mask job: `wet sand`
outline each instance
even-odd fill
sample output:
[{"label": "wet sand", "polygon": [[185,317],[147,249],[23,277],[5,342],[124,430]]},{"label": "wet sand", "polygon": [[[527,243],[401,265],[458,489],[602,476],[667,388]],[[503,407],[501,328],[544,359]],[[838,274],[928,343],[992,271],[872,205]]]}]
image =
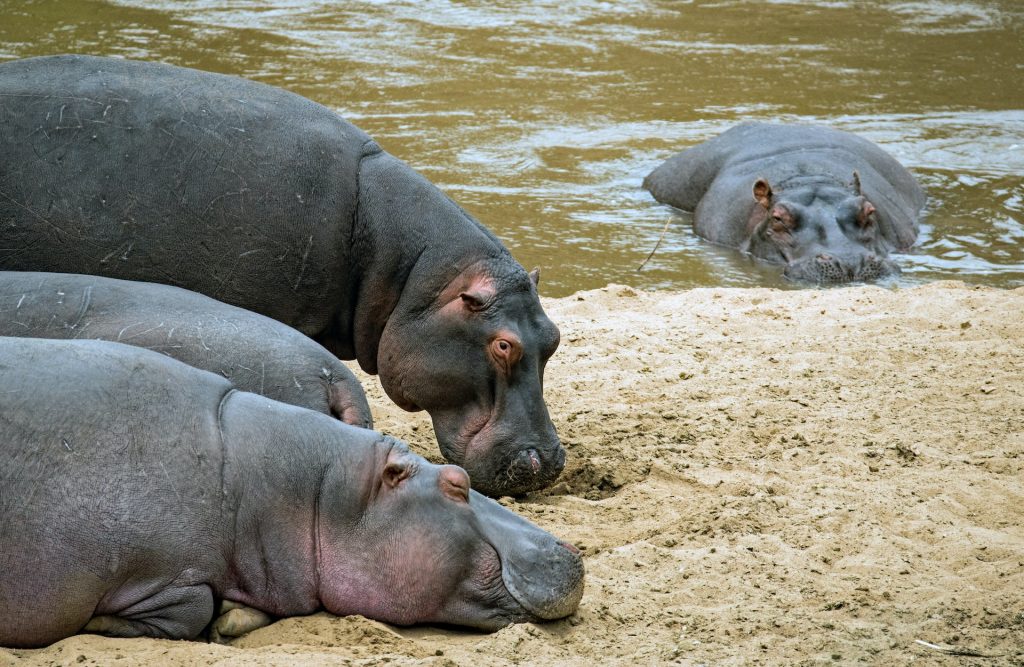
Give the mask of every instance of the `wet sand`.
[{"label": "wet sand", "polygon": [[[546,393],[554,421],[570,453],[566,471],[554,489],[506,504],[585,550],[588,587],[577,615],[546,625],[517,625],[489,635],[434,628],[397,629],[361,618],[336,618],[326,614],[283,620],[228,645],[76,636],[39,651],[0,650],[0,665],[515,665],[752,664],[1021,665],[1024,656],[1024,288],[1003,290],[946,282],[899,290],[865,287],[825,290],[709,289],[649,294],[618,285],[544,302],[562,332],[563,344],[547,368]],[[426,415],[406,415],[383,398],[376,379],[363,376],[380,429],[410,440],[419,451],[437,460]],[[990,656],[965,659],[917,642]]]}]

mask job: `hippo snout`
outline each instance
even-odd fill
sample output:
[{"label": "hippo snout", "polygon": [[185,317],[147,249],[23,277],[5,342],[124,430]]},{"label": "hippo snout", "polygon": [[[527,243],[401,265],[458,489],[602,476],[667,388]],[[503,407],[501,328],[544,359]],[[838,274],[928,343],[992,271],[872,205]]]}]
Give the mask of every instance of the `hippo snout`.
[{"label": "hippo snout", "polygon": [[812,257],[789,263],[784,272],[784,276],[790,280],[820,284],[823,285],[873,281],[900,274],[900,269],[896,263],[886,258],[869,253],[848,258],[842,258],[826,253],[821,253]]},{"label": "hippo snout", "polygon": [[[514,454],[504,470],[497,471],[501,484],[502,493],[506,495],[519,495],[548,486],[560,475],[564,467],[566,454],[560,443],[556,440],[554,444],[546,448],[532,447],[521,450]],[[477,483],[474,477],[474,488],[482,489],[486,493],[490,485],[486,483]]]},{"label": "hippo snout", "polygon": [[577,609],[584,590],[584,566],[581,552],[569,543],[559,539],[495,502],[472,491],[471,502],[480,516],[480,524],[488,541],[494,548],[501,563],[501,579],[508,593],[524,614],[519,620],[553,620],[570,615]]},{"label": "hippo snout", "polygon": [[584,586],[584,566],[579,550],[573,546],[554,539],[545,550],[534,555],[535,567],[525,570],[503,562],[503,580],[508,591],[525,610],[540,620],[552,620],[566,617],[576,610],[582,597]]},{"label": "hippo snout", "polygon": [[552,427],[546,437],[524,438],[521,433],[511,432],[498,433],[490,429],[483,430],[473,439],[464,458],[459,462],[470,475],[473,489],[492,497],[520,495],[549,486],[561,473],[565,465],[566,453]]},{"label": "hippo snout", "polygon": [[519,452],[510,463],[508,471],[508,479],[520,481],[519,486],[529,486],[528,491],[545,486],[558,477],[564,467],[565,459],[565,451],[559,443],[547,452],[543,454],[535,448],[530,448]]}]

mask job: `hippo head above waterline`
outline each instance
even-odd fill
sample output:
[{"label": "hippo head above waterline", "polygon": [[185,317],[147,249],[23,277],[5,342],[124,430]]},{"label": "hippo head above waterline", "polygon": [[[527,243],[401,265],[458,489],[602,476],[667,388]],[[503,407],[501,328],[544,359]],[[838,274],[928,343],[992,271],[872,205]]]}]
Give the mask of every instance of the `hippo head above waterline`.
[{"label": "hippo head above waterline", "polygon": [[790,183],[786,190],[776,194],[767,179],[759,178],[753,185],[753,203],[748,224],[749,235],[739,248],[762,260],[785,265],[784,276],[792,280],[822,284],[872,281],[901,273],[898,265],[888,258],[889,244],[880,232],[876,206],[860,191],[859,175],[855,171],[851,188],[840,187],[828,180],[804,179],[799,183]]},{"label": "hippo head above waterline", "polygon": [[643,185],[658,201],[693,213],[695,233],[715,243],[737,249],[760,260],[785,266],[784,277],[801,282],[832,284],[875,280],[898,274],[900,269],[889,257],[889,252],[905,252],[914,244],[918,231],[917,217],[927,199],[912,175],[891,156],[866,139],[830,128],[804,125],[777,125],[748,122],[669,158],[644,179]]}]

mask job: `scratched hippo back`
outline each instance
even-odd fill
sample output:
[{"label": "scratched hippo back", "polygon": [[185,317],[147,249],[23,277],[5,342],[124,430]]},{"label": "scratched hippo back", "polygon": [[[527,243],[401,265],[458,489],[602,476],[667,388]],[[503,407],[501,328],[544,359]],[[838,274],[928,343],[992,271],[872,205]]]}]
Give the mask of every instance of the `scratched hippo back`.
[{"label": "scratched hippo back", "polygon": [[[0,268],[14,270],[76,271],[130,280],[163,280],[284,321],[302,330],[320,330],[342,297],[339,276],[348,258],[338,254],[350,232],[357,201],[357,173],[361,147],[371,139],[365,133],[315,103],[282,90],[237,78],[151,63],[141,69],[129,61],[73,56],[12,61],[0,67],[0,97],[18,99],[18,104],[0,104],[0,216]],[[179,242],[199,226],[203,231],[194,244]],[[289,220],[289,225],[267,224],[276,220]]]}]

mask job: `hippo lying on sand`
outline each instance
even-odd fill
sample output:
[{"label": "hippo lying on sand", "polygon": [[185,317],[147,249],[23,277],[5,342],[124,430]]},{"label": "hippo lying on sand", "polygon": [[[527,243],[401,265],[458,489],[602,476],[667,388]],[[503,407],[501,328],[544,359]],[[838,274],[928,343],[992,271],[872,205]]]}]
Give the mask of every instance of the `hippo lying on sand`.
[{"label": "hippo lying on sand", "polygon": [[869,141],[847,133],[822,127],[752,123],[738,126],[713,139],[682,152],[666,161],[645,178],[644,186],[658,201],[695,213],[694,228],[699,235],[715,243],[737,248],[762,260],[786,265],[785,276],[794,280],[821,283],[875,280],[899,272],[898,266],[888,258],[889,252],[904,252],[914,244],[918,231],[917,218],[927,198],[913,176],[889,155]]},{"label": "hippo lying on sand", "polygon": [[536,290],[537,275],[528,275],[496,237],[410,167],[380,149],[370,137],[328,109],[292,93],[242,79],[159,64],[80,56],[60,56],[11,61],[0,65],[0,270],[69,272],[176,285],[267,316],[297,328],[343,359],[355,359],[367,373],[379,374],[383,388],[402,409],[429,411],[442,452],[448,460],[465,466],[478,489],[492,495],[521,493],[549,485],[562,470],[565,456],[542,398],[542,370],[559,343],[559,332],[543,312]]},{"label": "hippo lying on sand", "polygon": [[358,614],[397,624],[425,622],[463,625],[491,630],[513,622],[561,618],[575,611],[583,591],[583,567],[578,551],[470,489],[467,474],[459,467],[431,465],[395,439],[344,424],[315,412],[235,390],[227,380],[151,351],[111,342],[0,338],[0,599],[0,646],[28,647],[45,645],[84,630],[119,636],[195,638],[211,623],[218,600],[239,604],[275,617],[308,614],[322,608],[339,615]]},{"label": "hippo lying on sand", "polygon": [[294,329],[272,319],[222,303],[208,297],[171,286],[73,274],[25,272],[0,272],[0,336],[60,339],[93,339],[115,341],[158,351],[194,367],[223,375],[238,389],[325,413],[357,426],[372,428],[372,416],[362,386],[349,369],[323,347]]}]

